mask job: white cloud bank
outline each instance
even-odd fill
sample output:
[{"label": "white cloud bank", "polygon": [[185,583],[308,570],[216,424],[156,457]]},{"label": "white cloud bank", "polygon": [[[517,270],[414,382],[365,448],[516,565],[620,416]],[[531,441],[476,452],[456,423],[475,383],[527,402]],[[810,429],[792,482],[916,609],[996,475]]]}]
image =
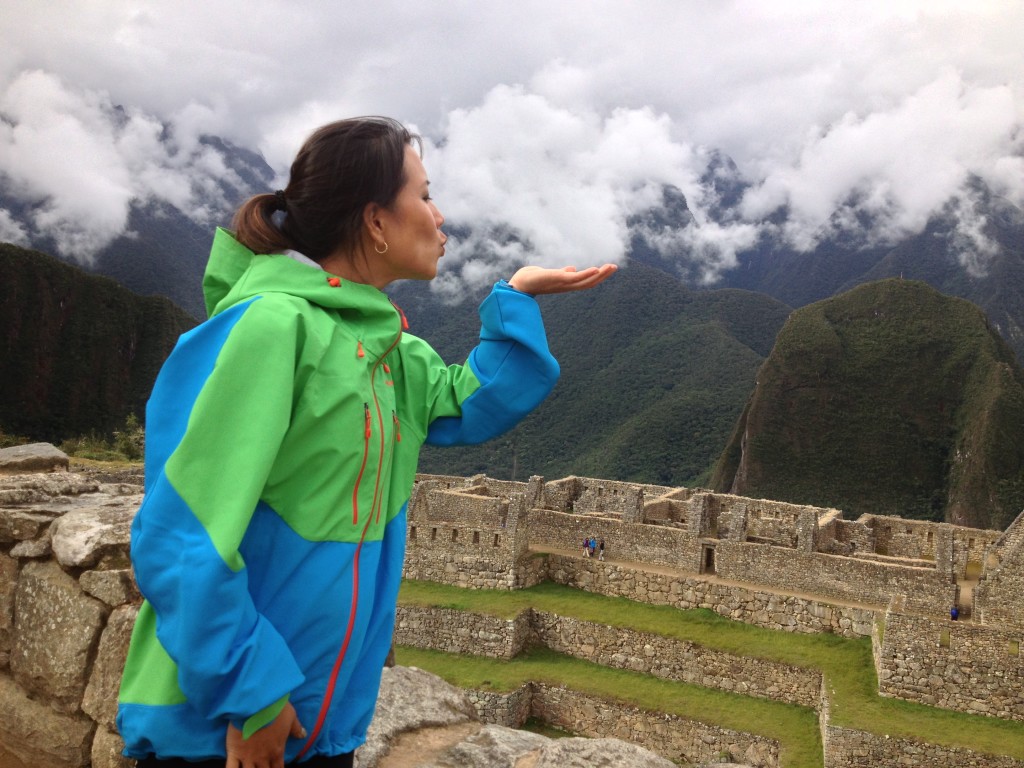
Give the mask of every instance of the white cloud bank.
[{"label": "white cloud bank", "polygon": [[[425,159],[439,206],[464,235],[449,249],[442,286],[481,280],[524,259],[552,264],[622,261],[629,218],[660,202],[663,183],[682,189],[697,225],[682,232],[647,231],[649,244],[698,264],[701,278],[711,282],[766,230],[806,249],[838,229],[873,224],[859,238],[878,244],[919,230],[938,209],[956,212],[965,264],[982,271],[990,245],[968,186],[975,176],[1015,206],[1024,206],[1024,10],[1020,3],[889,0],[827,3],[697,2],[658,0],[546,3],[528,0],[512,6],[445,1],[414,7],[400,1],[292,4],[283,0],[155,5],[119,0],[87,4],[9,0],[0,37],[0,174],[6,195],[32,204],[27,226],[0,209],[0,237],[23,240],[44,229],[69,253],[87,256],[126,228],[132,203],[161,202],[201,219],[209,213],[196,202],[228,174],[218,153],[198,141],[207,132],[257,150],[282,174],[303,137],[323,122],[352,114],[386,113],[421,128],[430,141]],[[731,156],[751,185],[735,218],[714,220],[714,192],[699,183],[715,148]],[[779,229],[763,223],[780,206],[789,214]]]}]

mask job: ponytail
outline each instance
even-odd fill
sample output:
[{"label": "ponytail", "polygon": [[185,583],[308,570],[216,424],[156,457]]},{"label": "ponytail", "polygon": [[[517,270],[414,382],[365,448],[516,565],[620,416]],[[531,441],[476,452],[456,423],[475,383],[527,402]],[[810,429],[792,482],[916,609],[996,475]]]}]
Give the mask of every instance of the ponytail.
[{"label": "ponytail", "polygon": [[285,195],[282,190],[275,193],[265,193],[256,195],[248,199],[238,210],[233,218],[232,225],[238,241],[256,254],[279,253],[296,247],[273,221],[273,214],[277,211],[286,209]]}]

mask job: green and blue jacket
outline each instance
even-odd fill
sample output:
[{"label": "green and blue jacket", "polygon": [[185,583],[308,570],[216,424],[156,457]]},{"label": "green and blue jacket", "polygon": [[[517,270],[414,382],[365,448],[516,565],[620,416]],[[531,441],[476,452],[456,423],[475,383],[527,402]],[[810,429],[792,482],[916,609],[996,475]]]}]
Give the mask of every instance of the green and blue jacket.
[{"label": "green and blue jacket", "polygon": [[349,752],[362,743],[374,710],[382,668],[390,647],[405,545],[406,511],[421,445],[476,443],[505,432],[541,402],[557,381],[558,367],[549,350],[535,299],[499,282],[480,307],[481,340],[464,365],[446,365],[426,342],[406,332],[403,313],[378,288],[337,279],[288,255],[255,255],[224,230],[218,230],[203,285],[210,319],[182,337],[159,374],[146,411],[145,499],[133,522],[131,552],[137,581],[145,600],[136,621],[120,692],[117,722],[129,757],[223,758],[228,721],[248,735],[272,720],[290,700],[309,736],[288,741],[286,760]]}]

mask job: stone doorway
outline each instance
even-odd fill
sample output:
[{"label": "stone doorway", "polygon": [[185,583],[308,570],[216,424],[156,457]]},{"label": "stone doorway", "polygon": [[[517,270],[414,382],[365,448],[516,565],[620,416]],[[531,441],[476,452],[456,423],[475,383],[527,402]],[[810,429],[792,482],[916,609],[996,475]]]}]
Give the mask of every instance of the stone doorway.
[{"label": "stone doorway", "polygon": [[703,574],[714,575],[716,572],[715,557],[715,546],[704,546],[702,550],[701,573]]}]

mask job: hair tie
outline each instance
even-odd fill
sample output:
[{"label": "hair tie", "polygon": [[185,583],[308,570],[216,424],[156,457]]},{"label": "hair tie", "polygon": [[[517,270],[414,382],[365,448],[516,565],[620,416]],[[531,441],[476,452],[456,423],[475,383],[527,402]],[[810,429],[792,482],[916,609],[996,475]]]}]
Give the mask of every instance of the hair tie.
[{"label": "hair tie", "polygon": [[284,190],[278,190],[274,193],[275,201],[275,210],[287,211],[287,202]]}]

